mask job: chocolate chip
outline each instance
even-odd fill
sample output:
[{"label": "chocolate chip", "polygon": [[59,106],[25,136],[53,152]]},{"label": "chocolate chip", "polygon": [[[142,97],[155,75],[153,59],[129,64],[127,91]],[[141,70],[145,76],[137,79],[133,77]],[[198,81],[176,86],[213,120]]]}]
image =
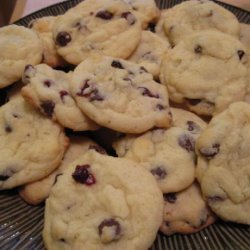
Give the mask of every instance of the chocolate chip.
[{"label": "chocolate chip", "polygon": [[136,21],[136,19],[134,15],[130,12],[125,12],[121,14],[121,17],[126,19],[129,25],[133,25]]},{"label": "chocolate chip", "polygon": [[57,183],[58,177],[63,175],[64,174],[60,173],[55,176],[55,180],[53,184],[54,185]]},{"label": "chocolate chip", "polygon": [[220,144],[216,143],[212,145],[213,146],[209,148],[205,147],[201,147],[199,150],[200,154],[206,158],[210,160],[211,159],[216,155],[219,153],[220,149]]},{"label": "chocolate chip", "polygon": [[[112,218],[110,219],[106,219],[101,222],[98,227],[99,236],[100,236],[102,240],[102,236],[103,237],[103,241],[108,242],[115,241],[113,240],[118,240],[121,236],[121,227],[120,223],[116,220]],[[107,228],[109,228],[111,233],[108,234],[108,237],[105,237],[104,234],[104,227],[106,232]]]},{"label": "chocolate chip", "polygon": [[0,181],[4,181],[8,179],[10,176],[4,175],[0,175]]},{"label": "chocolate chip", "polygon": [[43,101],[40,105],[42,109],[43,112],[50,117],[52,117],[53,111],[54,113],[55,103],[51,101]]},{"label": "chocolate chip", "polygon": [[196,52],[194,53],[201,54],[202,52],[202,47],[199,45],[197,45],[194,50]]},{"label": "chocolate chip", "polygon": [[188,131],[195,132],[199,132],[201,128],[200,127],[199,125],[192,121],[187,121]]},{"label": "chocolate chip", "polygon": [[67,45],[71,40],[72,39],[70,34],[67,32],[61,31],[63,32],[59,32],[56,37],[56,43],[61,46],[63,47]]},{"label": "chocolate chip", "polygon": [[245,54],[246,53],[242,50],[238,50],[237,53],[239,57],[240,61],[242,59]]},{"label": "chocolate chip", "polygon": [[73,174],[72,175],[73,179],[77,182],[87,185],[91,185],[95,183],[96,182],[95,178],[93,174],[89,172],[90,165],[86,164],[84,165],[77,165]]},{"label": "chocolate chip", "polygon": [[163,194],[164,198],[164,200],[168,202],[173,204],[174,203],[176,202],[177,198],[175,193],[165,193],[167,194]]},{"label": "chocolate chip", "polygon": [[124,69],[124,68],[120,62],[115,60],[113,62],[112,60],[111,66],[115,68]]},{"label": "chocolate chip", "polygon": [[162,167],[157,167],[153,169],[150,171],[158,180],[160,180],[165,179],[167,175],[166,170]]},{"label": "chocolate chip", "polygon": [[45,86],[50,87],[52,83],[50,80],[46,80],[43,82]]},{"label": "chocolate chip", "polygon": [[5,131],[8,133],[11,133],[12,131],[12,127],[10,125],[6,125],[5,127]]},{"label": "chocolate chip", "polygon": [[106,10],[101,11],[97,12],[96,17],[106,20],[109,20],[113,18],[113,13],[110,12]]},{"label": "chocolate chip", "polygon": [[179,136],[178,141],[179,145],[183,148],[187,150],[189,152],[195,151],[194,150],[195,146],[195,142],[194,138],[191,135],[187,134],[183,134]]},{"label": "chocolate chip", "polygon": [[148,24],[147,30],[151,31],[151,32],[155,33],[155,31],[156,23],[150,22]]},{"label": "chocolate chip", "polygon": [[105,149],[100,146],[96,144],[91,144],[90,146],[89,144],[89,149],[92,149],[101,154],[105,154],[106,156],[107,153]]},{"label": "chocolate chip", "polygon": [[63,90],[62,90],[59,92],[61,100],[63,101],[65,95],[66,96],[70,94],[66,91],[64,90]]},{"label": "chocolate chip", "polygon": [[157,93],[156,95],[151,92],[148,88],[144,87],[138,87],[139,90],[141,90],[141,94],[144,96],[147,96],[153,98],[159,98],[159,96]]}]

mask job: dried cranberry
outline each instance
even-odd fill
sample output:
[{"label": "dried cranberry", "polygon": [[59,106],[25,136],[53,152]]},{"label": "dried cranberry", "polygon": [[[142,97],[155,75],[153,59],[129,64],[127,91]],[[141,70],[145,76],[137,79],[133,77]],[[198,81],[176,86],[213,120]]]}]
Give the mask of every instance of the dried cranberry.
[{"label": "dried cranberry", "polygon": [[194,50],[196,52],[194,53],[201,54],[202,52],[202,47],[199,45],[197,45]]},{"label": "dried cranberry", "polygon": [[157,104],[156,107],[156,109],[162,111],[160,110],[165,110],[165,107],[163,105],[159,104]]},{"label": "dried cranberry", "polygon": [[77,182],[87,185],[91,185],[95,183],[96,182],[95,178],[93,174],[89,172],[90,165],[86,164],[84,165],[77,165],[73,174],[72,175],[73,179]]},{"label": "dried cranberry", "polygon": [[53,111],[54,113],[55,103],[51,101],[43,101],[40,106],[41,106],[43,112],[49,116],[50,117],[52,117]]},{"label": "dried cranberry", "polygon": [[66,91],[64,90],[63,90],[62,90],[59,92],[61,100],[63,101],[65,95],[66,96],[70,94]]},{"label": "dried cranberry", "polygon": [[242,59],[245,54],[246,53],[242,50],[238,50],[237,53],[239,57],[240,61]]},{"label": "dried cranberry", "polygon": [[196,131],[200,131],[200,126],[195,123],[196,122],[191,121],[187,121],[188,129],[188,131],[192,131],[192,132]]},{"label": "dried cranberry", "polygon": [[104,227],[105,228],[115,228],[110,230],[113,234],[112,236],[110,233],[110,239],[107,240],[110,241],[111,241],[119,239],[121,235],[121,227],[120,223],[116,220],[112,218],[110,219],[106,219],[102,221],[98,227],[98,231],[101,238],[102,236]]},{"label": "dried cranberry", "polygon": [[174,193],[167,193],[162,196],[164,196],[164,200],[169,202],[170,203],[175,203],[177,199],[176,194]]},{"label": "dried cranberry", "polygon": [[181,134],[183,135],[179,136],[178,141],[179,145],[183,148],[187,150],[189,152],[190,152],[194,151],[195,145],[195,141],[193,137],[191,135],[187,134]]},{"label": "dried cranberry", "polygon": [[121,14],[121,17],[126,19],[129,25],[133,25],[136,21],[136,19],[134,15],[130,12],[125,12]]},{"label": "dried cranberry", "polygon": [[113,18],[113,13],[110,12],[106,10],[101,11],[97,12],[96,17],[106,20],[109,20]]},{"label": "dried cranberry", "polygon": [[111,66],[115,68],[124,69],[123,65],[118,61],[114,60],[113,62],[112,60]]},{"label": "dried cranberry", "polygon": [[165,179],[165,178],[167,175],[166,170],[164,168],[160,167],[157,167],[153,169],[152,168],[151,173],[159,180]]},{"label": "dried cranberry", "polygon": [[209,148],[203,147],[200,148],[199,151],[201,155],[208,159],[212,159],[213,157],[219,153],[220,149],[220,144],[216,143],[212,145],[213,146]]},{"label": "dried cranberry", "polygon": [[45,86],[50,87],[52,83],[50,80],[46,80],[43,82]]},{"label": "dried cranberry", "polygon": [[63,47],[67,45],[71,40],[72,39],[70,34],[67,32],[59,32],[56,37],[56,43],[59,45]]},{"label": "dried cranberry", "polygon": [[91,144],[90,146],[89,144],[89,149],[92,149],[101,154],[107,154],[105,149],[100,146],[95,144]]},{"label": "dried cranberry", "polygon": [[159,98],[159,95],[158,94],[154,95],[150,90],[145,87],[139,87],[137,88],[143,91],[141,92],[143,96],[147,96],[153,98]]}]

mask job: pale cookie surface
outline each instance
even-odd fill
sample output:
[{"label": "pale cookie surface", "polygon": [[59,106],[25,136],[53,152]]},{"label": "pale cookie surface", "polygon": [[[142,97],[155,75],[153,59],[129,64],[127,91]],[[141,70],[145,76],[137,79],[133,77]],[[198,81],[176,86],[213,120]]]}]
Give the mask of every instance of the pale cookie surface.
[{"label": "pale cookie surface", "polygon": [[67,61],[73,64],[78,64],[89,56],[90,54],[95,53],[122,58],[127,58],[133,52],[140,40],[141,32],[141,23],[130,10],[130,6],[121,0],[86,0],[81,3],[67,12],[55,21],[53,33],[54,39],[57,45],[57,51]]},{"label": "pale cookie surface", "polygon": [[176,233],[184,233],[184,234],[197,232],[208,226],[214,222],[215,218],[205,202],[202,197],[201,191],[199,185],[194,182],[190,187],[178,193],[170,193],[164,194],[164,217],[163,222],[160,228],[160,231],[167,235],[170,235]]},{"label": "pale cookie surface", "polygon": [[141,40],[138,46],[131,56],[130,56],[128,60],[136,63],[143,67],[156,78],[159,78],[160,69],[161,63],[164,53],[166,53],[170,47],[170,45],[167,41],[162,39],[153,33],[149,31],[142,31],[142,35]]},{"label": "pale cookie surface", "polygon": [[166,127],[170,126],[171,120],[171,116],[168,101],[168,95],[166,87],[154,81],[152,75],[147,72],[144,68],[134,63],[119,59],[108,57],[98,57],[90,57],[84,61],[75,69],[71,83],[71,92],[78,105],[83,111],[87,115],[98,124],[120,132],[131,133],[141,133],[153,127]]},{"label": "pale cookie surface", "polygon": [[83,113],[77,106],[75,101],[70,94],[69,87],[70,78],[73,74],[70,72],[66,74],[65,72],[52,69],[52,68],[45,64],[41,64],[36,66],[27,65],[23,75],[23,82],[27,85],[23,87],[21,92],[24,98],[30,103],[37,108],[44,114],[61,124],[63,126],[71,129],[77,131],[95,130],[99,127],[85,115]]},{"label": "pale cookie surface", "polygon": [[225,220],[241,223],[250,224],[249,212],[250,208],[250,157],[250,104],[242,102],[237,102],[232,104],[223,112],[212,119],[206,130],[204,130],[198,139],[196,146],[196,150],[198,154],[197,175],[199,182],[200,180],[203,195],[211,208],[218,216]]},{"label": "pale cookie surface", "polygon": [[131,6],[133,13],[135,13],[136,17],[141,21],[143,29],[144,28],[146,28],[149,22],[151,22],[155,21],[159,18],[160,14],[160,11],[156,5],[155,0],[122,0],[127,3]]},{"label": "pale cookie surface", "polygon": [[245,46],[247,50],[248,55],[250,56],[250,24],[248,24],[240,23],[240,40]]},{"label": "pale cookie surface", "polygon": [[57,177],[58,179],[62,175],[64,170],[75,160],[84,154],[88,150],[92,148],[101,151],[104,153],[106,152],[94,142],[86,137],[80,136],[70,136],[70,142],[69,147],[67,150],[59,167],[49,175],[42,179],[38,181],[26,184],[19,190],[19,194],[28,204],[36,205],[44,201],[49,195],[51,189],[53,185],[57,182]]},{"label": "pale cookie surface", "polygon": [[43,63],[50,65],[51,67],[55,67],[64,66],[66,63],[63,59],[56,51],[56,47],[55,43],[53,39],[53,35],[52,33],[54,24],[58,17],[59,16],[47,16],[45,17],[39,18],[32,21],[29,25],[30,28],[37,33],[43,44]]},{"label": "pale cookie surface", "polygon": [[187,36],[197,31],[201,31],[211,29],[217,30],[239,38],[240,32],[240,26],[238,21],[236,17],[229,11],[215,3],[211,1],[203,1],[193,0],[191,1],[186,1],[170,9],[165,17],[164,24],[164,30],[170,41],[173,46],[177,44]]},{"label": "pale cookie surface", "polygon": [[187,111],[176,109],[171,109],[173,116],[173,120],[172,127],[165,129],[155,129],[147,132],[139,136],[128,135],[116,141],[113,145],[118,156],[131,159],[139,163],[150,172],[155,178],[160,188],[164,193],[171,192],[177,192],[189,186],[194,181],[195,173],[195,156],[194,152],[195,146],[195,142],[202,130],[206,127],[206,123],[194,114]]},{"label": "pale cookie surface", "polygon": [[101,250],[115,250],[119,249],[128,250],[145,250],[149,248],[153,242],[155,238],[163,217],[163,197],[154,179],[147,171],[128,159],[120,159],[104,155],[91,150],[70,165],[58,179],[57,182],[52,189],[49,197],[46,201],[45,216],[45,224],[43,234],[45,245],[48,250],[64,249]]},{"label": "pale cookie surface", "polygon": [[248,85],[247,72],[247,61],[246,50],[240,41],[231,36],[222,33],[217,31],[203,31],[192,34],[177,45],[164,56],[160,74],[161,82],[167,86],[171,100],[177,103],[183,103],[191,110],[198,114],[205,115],[214,115],[226,109],[230,103],[243,100],[246,94],[246,89]]},{"label": "pale cookie surface", "polygon": [[27,28],[15,25],[11,25],[0,28],[0,89],[11,84],[22,78],[22,74],[26,64],[37,64],[41,62],[43,49],[42,43],[39,39],[35,32]]},{"label": "pale cookie surface", "polygon": [[169,9],[164,9],[160,11],[160,16],[158,21],[155,26],[154,25],[152,31],[156,33],[156,35],[160,36],[163,39],[169,43],[169,41],[165,33],[163,25],[164,25],[164,21],[166,16],[168,15]]},{"label": "pale cookie surface", "polygon": [[63,157],[68,141],[61,127],[38,113],[28,104],[24,101],[22,97],[19,97],[12,100],[0,108],[0,138],[0,189],[8,189],[43,178],[52,172],[60,163]]}]

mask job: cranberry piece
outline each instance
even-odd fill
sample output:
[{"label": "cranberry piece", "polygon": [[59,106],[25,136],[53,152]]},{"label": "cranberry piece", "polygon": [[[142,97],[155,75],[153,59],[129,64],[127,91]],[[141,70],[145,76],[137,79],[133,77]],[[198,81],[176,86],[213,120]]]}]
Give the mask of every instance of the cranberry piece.
[{"label": "cranberry piece", "polygon": [[240,61],[242,59],[245,54],[246,53],[242,50],[238,50],[237,53],[239,57]]},{"label": "cranberry piece", "polygon": [[29,70],[33,70],[35,68],[30,64],[29,64],[25,66],[24,72]]},{"label": "cranberry piece", "polygon": [[90,146],[89,144],[89,149],[92,149],[101,154],[107,154],[105,149],[104,149],[100,146],[95,144],[91,144]]},{"label": "cranberry piece", "polygon": [[183,134],[178,138],[178,142],[181,147],[185,149],[189,152],[190,152],[194,151],[195,145],[195,141],[193,137],[191,135],[187,134]]},{"label": "cranberry piece", "polygon": [[113,13],[110,12],[106,10],[101,11],[97,12],[96,17],[106,20],[109,20],[113,18]]},{"label": "cranberry piece", "polygon": [[148,30],[154,33],[155,33],[155,31],[156,23],[150,22],[149,23],[147,29]]},{"label": "cranberry piece", "polygon": [[176,202],[177,198],[175,193],[169,193],[162,195],[164,196],[164,200],[168,202],[173,204],[174,203]]},{"label": "cranberry piece", "polygon": [[10,125],[6,125],[5,127],[5,131],[8,133],[11,133],[12,131],[12,127]]},{"label": "cranberry piece", "polygon": [[55,103],[51,101],[43,101],[40,106],[41,106],[43,112],[49,116],[50,117],[52,117],[53,111],[54,113]]},{"label": "cranberry piece", "polygon": [[109,234],[110,238],[109,239],[105,239],[106,242],[109,242],[114,240],[118,240],[121,236],[121,227],[120,223],[116,220],[112,218],[110,219],[106,219],[102,221],[98,227],[99,236],[102,237],[103,235],[103,229],[106,228],[105,230],[107,230],[107,228],[110,228],[111,234]]},{"label": "cranberry piece", "polygon": [[201,54],[202,52],[202,47],[199,45],[197,45],[194,50],[196,52],[194,53]]},{"label": "cranberry piece", "polygon": [[61,46],[63,47],[67,45],[71,40],[72,39],[70,34],[67,32],[66,32],[62,31],[64,32],[59,32],[56,37],[56,43]]},{"label": "cranberry piece", "polygon": [[159,95],[157,95],[159,94],[155,95],[151,92],[150,91],[150,90],[145,87],[138,87],[138,89],[143,90],[141,92],[143,96],[147,96],[153,98],[159,98]]},{"label": "cranberry piece", "polygon": [[211,148],[207,148],[203,147],[199,149],[200,154],[206,158],[210,160],[211,159],[216,155],[219,153],[220,149],[220,144],[216,143],[214,144],[213,144]]},{"label": "cranberry piece", "polygon": [[115,68],[124,69],[123,65],[118,61],[114,60],[113,62],[112,60],[111,66]]},{"label": "cranberry piece", "polygon": [[165,169],[161,167],[157,167],[153,169],[152,168],[151,173],[157,178],[155,179],[161,180],[166,178],[167,174]]},{"label": "cranberry piece", "polygon": [[105,99],[102,97],[97,89],[95,89],[91,92],[89,100],[91,101],[89,102],[96,101],[101,101]]},{"label": "cranberry piece", "polygon": [[10,176],[4,175],[0,175],[0,181],[4,181],[8,179]]},{"label": "cranberry piece", "polygon": [[163,105],[159,104],[157,104],[156,109],[162,111],[160,110],[165,110],[165,107]]},{"label": "cranberry piece", "polygon": [[52,83],[50,80],[46,80],[43,82],[45,86],[50,87]]},{"label": "cranberry piece", "polygon": [[130,12],[125,12],[121,14],[121,17],[126,19],[129,25],[133,25],[136,21],[136,19],[134,15]]},{"label": "cranberry piece", "polygon": [[196,132],[194,131],[200,131],[200,126],[195,123],[196,122],[191,121],[187,121],[188,131]]},{"label": "cranberry piece", "polygon": [[86,164],[84,165],[77,165],[73,174],[72,175],[73,179],[77,182],[87,185],[91,185],[95,183],[96,182],[95,178],[93,174],[89,172],[90,165]]},{"label": "cranberry piece", "polygon": [[66,91],[64,90],[63,90],[62,90],[59,92],[61,100],[63,101],[65,95],[66,96],[70,94]]}]

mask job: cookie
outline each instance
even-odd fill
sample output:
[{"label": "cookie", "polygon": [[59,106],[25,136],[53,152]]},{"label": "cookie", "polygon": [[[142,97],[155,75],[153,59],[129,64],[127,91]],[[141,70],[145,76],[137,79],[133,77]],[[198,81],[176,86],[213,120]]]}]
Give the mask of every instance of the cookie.
[{"label": "cookie", "polygon": [[11,25],[0,28],[0,89],[13,83],[21,78],[24,69],[26,64],[37,64],[41,62],[43,49],[42,44],[35,32],[31,30],[21,26],[14,25]]},{"label": "cookie", "polygon": [[168,94],[165,86],[161,85],[154,81],[152,75],[147,72],[146,69],[136,64],[121,59],[106,57],[95,56],[87,59],[80,64],[73,73],[71,84],[71,92],[81,110],[99,125],[121,132],[128,133],[140,133],[154,127],[166,127],[170,126],[171,118],[168,101]]},{"label": "cookie", "polygon": [[190,1],[186,1],[169,9],[168,13],[165,17],[164,22],[164,30],[172,45],[174,46],[184,39],[187,36],[197,31],[202,31],[211,29],[219,31],[235,37],[239,39],[240,30],[240,26],[238,21],[236,17],[229,11],[217,4],[211,1],[201,0],[203,1],[194,0]]},{"label": "cookie", "polygon": [[248,84],[247,75],[247,61],[246,50],[242,43],[233,37],[217,31],[210,30],[198,32],[191,35],[177,45],[164,56],[160,76],[161,82],[167,86],[170,98],[173,102],[186,105],[189,110],[201,115],[215,115],[227,108],[230,103],[243,100],[246,94],[246,89]]},{"label": "cookie", "polygon": [[247,50],[247,53],[250,57],[250,26],[249,24],[241,23],[240,24],[240,40],[245,46]]},{"label": "cookie", "polygon": [[57,19],[54,25],[53,34],[57,47],[57,52],[67,61],[76,65],[78,64],[90,56],[90,54],[96,53],[121,58],[128,58],[136,47],[140,40],[141,34],[141,23],[130,10],[130,7],[122,0],[86,0],[73,8]]},{"label": "cookie", "polygon": [[131,159],[139,163],[151,173],[155,178],[160,188],[164,193],[177,192],[189,186],[194,181],[195,175],[195,160],[196,156],[194,152],[195,146],[195,142],[202,130],[206,127],[206,123],[194,114],[187,111],[176,109],[171,109],[173,116],[173,123],[171,127],[167,129],[153,129],[141,135],[127,135],[116,141],[113,145],[118,157],[123,157]]},{"label": "cookie", "polygon": [[95,130],[98,129],[98,126],[86,116],[81,111],[76,104],[74,100],[71,96],[69,90],[69,84],[72,73],[70,72],[66,74],[65,72],[53,69],[45,64],[41,64],[36,66],[27,65],[23,75],[23,82],[27,85],[21,89],[22,94],[25,99],[34,106],[39,109],[42,113],[55,120],[63,126],[71,129],[77,131]]},{"label": "cookie", "polygon": [[38,113],[20,97],[19,98],[15,98],[0,108],[0,134],[1,138],[0,147],[0,189],[8,189],[19,186],[23,184],[41,179],[51,173],[60,163],[63,157],[68,141],[61,127],[57,124],[46,118]]},{"label": "cookie", "polygon": [[250,185],[249,181],[250,177],[250,146],[250,104],[243,102],[237,102],[232,104],[223,112],[212,119],[207,128],[201,134],[197,141],[196,148],[198,155],[198,162],[196,175],[201,184],[202,193],[207,202],[214,212],[221,218],[225,220],[241,223],[250,224],[249,212],[250,204]]},{"label": "cookie", "polygon": [[156,22],[160,15],[160,11],[156,5],[155,1],[153,0],[142,0],[144,1],[138,0],[122,0],[131,6],[132,10],[132,11],[141,22],[142,24],[142,28],[144,28],[145,29],[150,22]]},{"label": "cookie", "polygon": [[43,44],[43,63],[44,63],[51,66],[52,67],[57,67],[66,65],[66,63],[60,55],[56,52],[56,48],[52,33],[53,28],[54,24],[58,17],[59,16],[46,16],[36,19],[32,20],[29,25],[30,28],[37,33]]},{"label": "cookie", "polygon": [[90,149],[100,150],[98,151],[105,153],[105,150],[103,149],[94,142],[86,137],[80,136],[70,136],[70,142],[69,147],[67,150],[59,167],[49,175],[42,179],[35,182],[29,183],[25,185],[19,189],[19,194],[23,200],[32,205],[37,205],[45,200],[49,195],[50,191],[52,187],[56,182],[58,178],[62,175],[64,170],[74,161]]},{"label": "cookie", "polygon": [[153,242],[155,238],[163,217],[163,197],[154,179],[147,171],[128,159],[121,159],[101,154],[91,150],[70,165],[58,179],[52,189],[49,197],[46,201],[45,214],[45,224],[43,232],[43,237],[45,245],[48,250],[53,249],[105,249],[114,250],[118,249],[129,250],[144,250],[149,248]]},{"label": "cookie", "polygon": [[140,42],[138,46],[131,56],[130,56],[128,60],[136,63],[143,67],[156,78],[159,78],[160,69],[161,63],[164,53],[166,53],[170,47],[170,45],[167,41],[162,39],[153,33],[149,31],[142,31],[141,41]]},{"label": "cookie", "polygon": [[167,235],[178,233],[188,234],[198,232],[211,224],[215,221],[215,217],[212,213],[203,199],[202,196],[199,185],[197,183],[193,183],[190,187],[180,192],[176,193],[170,193],[164,194],[164,217],[163,222],[160,228],[161,232]]}]

